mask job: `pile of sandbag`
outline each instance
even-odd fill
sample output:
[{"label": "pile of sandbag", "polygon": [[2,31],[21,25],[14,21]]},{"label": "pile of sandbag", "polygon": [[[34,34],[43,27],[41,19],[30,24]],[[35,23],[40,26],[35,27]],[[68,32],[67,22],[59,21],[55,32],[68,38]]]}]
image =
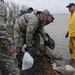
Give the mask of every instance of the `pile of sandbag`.
[{"label": "pile of sandbag", "polygon": [[61,73],[61,75],[75,75],[75,69],[70,65],[66,65],[58,66],[58,68],[54,62],[52,65],[54,70],[55,70]]}]

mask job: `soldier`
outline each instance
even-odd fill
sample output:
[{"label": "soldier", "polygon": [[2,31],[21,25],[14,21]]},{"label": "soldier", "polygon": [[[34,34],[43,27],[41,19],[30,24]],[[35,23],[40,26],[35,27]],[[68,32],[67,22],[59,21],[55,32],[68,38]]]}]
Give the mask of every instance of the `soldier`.
[{"label": "soldier", "polygon": [[19,69],[15,62],[14,58],[12,54],[12,52],[15,52],[17,50],[13,47],[14,45],[14,44],[11,37],[10,36],[7,30],[5,20],[5,11],[4,0],[0,0],[0,70],[2,71],[2,75],[10,75],[8,74],[15,75],[19,75]]},{"label": "soldier", "polygon": [[32,13],[27,13],[23,15],[18,18],[14,27],[15,30],[14,35],[14,39],[15,37],[14,41],[17,47],[22,47],[24,43],[25,44],[26,42],[27,45],[26,50],[28,50],[31,55],[34,56],[35,50],[38,51],[40,45],[40,41],[39,34],[41,35],[45,42],[45,46],[48,39],[44,31],[44,26],[49,24],[49,23],[53,22],[54,18],[53,17],[49,12],[48,10],[45,10],[36,14]]}]

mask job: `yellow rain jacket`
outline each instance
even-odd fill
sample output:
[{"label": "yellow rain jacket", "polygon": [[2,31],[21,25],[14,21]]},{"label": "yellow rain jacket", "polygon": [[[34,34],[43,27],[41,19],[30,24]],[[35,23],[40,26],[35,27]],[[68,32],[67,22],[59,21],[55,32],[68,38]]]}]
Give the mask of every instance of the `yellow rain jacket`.
[{"label": "yellow rain jacket", "polygon": [[68,32],[69,32],[68,36],[71,37],[75,37],[75,12],[74,10],[73,14],[70,14],[69,19],[69,23]]},{"label": "yellow rain jacket", "polygon": [[68,33],[69,38],[70,36],[69,46],[71,58],[75,60],[75,10],[72,14],[70,14],[69,18],[69,22]]}]

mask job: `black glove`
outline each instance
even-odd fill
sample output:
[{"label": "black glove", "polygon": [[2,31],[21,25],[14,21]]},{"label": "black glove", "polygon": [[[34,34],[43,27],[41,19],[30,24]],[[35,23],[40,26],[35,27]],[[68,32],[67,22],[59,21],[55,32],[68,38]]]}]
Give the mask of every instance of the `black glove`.
[{"label": "black glove", "polygon": [[25,52],[28,52],[33,58],[35,54],[35,50],[33,46],[28,46],[25,48]]},{"label": "black glove", "polygon": [[67,34],[65,36],[67,39],[68,35],[68,31]]},{"label": "black glove", "polygon": [[30,46],[26,46],[25,48],[25,52],[26,52],[32,49],[34,47]]},{"label": "black glove", "polygon": [[48,42],[49,41],[44,41],[44,46],[47,46]]},{"label": "black glove", "polygon": [[28,48],[25,47],[25,52],[28,52]]}]

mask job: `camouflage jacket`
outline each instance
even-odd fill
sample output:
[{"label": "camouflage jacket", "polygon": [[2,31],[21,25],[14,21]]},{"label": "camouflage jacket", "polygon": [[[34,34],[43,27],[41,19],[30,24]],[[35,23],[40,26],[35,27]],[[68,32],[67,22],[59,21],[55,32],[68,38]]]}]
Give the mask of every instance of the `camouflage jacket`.
[{"label": "camouflage jacket", "polygon": [[[15,29],[14,36],[14,41],[17,45],[18,46],[21,44],[22,46],[21,42],[22,44],[22,37],[20,41],[20,38],[23,34],[24,36],[26,33],[26,44],[29,46],[33,45],[32,44],[33,34],[37,29],[45,41],[46,37],[47,38],[45,35],[44,28],[44,24],[41,20],[41,15],[36,15],[33,13],[27,13],[18,18],[15,24],[14,29]],[[18,33],[18,34],[17,35],[17,33]],[[21,36],[20,36],[20,35],[21,35]]]},{"label": "camouflage jacket", "polygon": [[7,50],[11,47],[13,43],[12,39],[9,34],[6,27],[5,18],[6,10],[3,3],[0,3],[0,51],[4,49]]}]

